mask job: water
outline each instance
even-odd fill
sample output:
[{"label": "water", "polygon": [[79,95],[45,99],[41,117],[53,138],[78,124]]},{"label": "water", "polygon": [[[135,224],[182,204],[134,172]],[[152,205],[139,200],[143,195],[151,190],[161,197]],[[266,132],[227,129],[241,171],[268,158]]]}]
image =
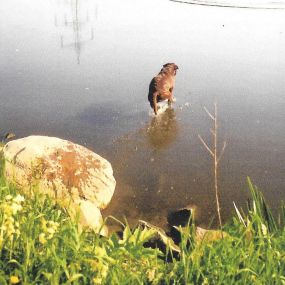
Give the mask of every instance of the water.
[{"label": "water", "polygon": [[[164,0],[100,0],[96,1],[76,0],[12,0],[1,1],[0,44],[0,130],[13,132],[19,137],[35,134],[56,136],[85,145],[106,158],[112,163],[117,184],[115,195],[103,215],[126,216],[131,223],[142,218],[158,225],[163,225],[168,211],[190,205],[197,207],[197,223],[207,226],[215,215],[214,194],[212,184],[212,162],[207,152],[198,139],[198,133],[209,143],[211,139],[211,120],[204,111],[204,105],[212,112],[215,99],[218,105],[219,132],[220,146],[227,140],[227,147],[220,165],[220,185],[223,221],[231,215],[234,201],[240,206],[244,205],[249,195],[246,185],[247,175],[262,189],[271,206],[277,209],[281,199],[285,200],[285,114],[284,110],[285,102],[285,10],[237,9],[182,4]],[[156,119],[149,114],[150,110],[147,100],[148,83],[166,62],[174,62],[179,66],[174,94],[178,100],[172,108]]]}]

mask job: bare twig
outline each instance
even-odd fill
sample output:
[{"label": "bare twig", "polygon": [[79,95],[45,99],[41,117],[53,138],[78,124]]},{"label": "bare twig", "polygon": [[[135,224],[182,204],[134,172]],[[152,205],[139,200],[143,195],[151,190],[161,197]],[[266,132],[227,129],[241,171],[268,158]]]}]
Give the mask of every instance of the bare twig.
[{"label": "bare twig", "polygon": [[217,162],[218,160],[218,164],[223,155],[226,147],[227,145],[226,141],[225,140],[223,146],[222,151],[221,149]]},{"label": "bare twig", "polygon": [[212,156],[214,157],[214,154],[210,148],[199,134],[198,135],[198,136],[200,140],[204,146],[209,152],[211,155]]},{"label": "bare twig", "polygon": [[211,119],[215,121],[215,117],[211,114],[205,106],[204,105],[204,109]]},{"label": "bare twig", "polygon": [[206,143],[204,139],[199,135],[198,136],[203,145],[213,158],[214,183],[215,196],[217,212],[219,221],[219,225],[221,230],[221,235],[223,239],[222,224],[222,222],[220,210],[219,193],[218,182],[218,168],[221,157],[222,157],[226,147],[226,141],[224,141],[224,144],[222,149],[218,155],[218,118],[217,105],[215,101],[214,106],[214,115],[210,113],[206,107],[204,107],[204,110],[213,121],[213,129],[210,129],[210,131],[213,136],[213,143],[212,147],[209,147]]}]

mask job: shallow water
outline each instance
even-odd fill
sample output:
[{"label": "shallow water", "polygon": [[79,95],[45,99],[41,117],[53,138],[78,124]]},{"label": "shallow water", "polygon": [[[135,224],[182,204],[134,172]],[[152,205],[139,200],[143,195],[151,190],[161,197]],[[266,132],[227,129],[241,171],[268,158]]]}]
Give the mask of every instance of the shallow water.
[{"label": "shallow water", "polygon": [[[115,196],[103,215],[126,216],[131,223],[140,218],[161,225],[170,210],[188,205],[197,206],[197,220],[199,224],[208,225],[215,214],[214,194],[212,184],[212,161],[198,139],[198,133],[209,143],[211,138],[211,121],[203,109],[205,105],[211,112],[216,99],[218,106],[219,131],[220,147],[225,139],[228,146],[221,161],[220,176],[221,201],[223,220],[227,220],[233,209],[232,201],[243,206],[248,196],[246,181],[247,175],[261,188],[273,208],[277,208],[281,199],[285,200],[285,109],[285,10],[272,10],[236,9],[182,4],[164,0],[100,0],[96,1],[80,0],[11,0],[1,2],[0,39],[0,127],[1,131],[12,131],[19,137],[35,134],[58,136],[85,145],[105,157],[112,163],[117,184]],[[157,118],[152,117],[147,101],[148,83],[165,62],[174,62],[179,66],[174,93],[177,100],[173,107]]]}]

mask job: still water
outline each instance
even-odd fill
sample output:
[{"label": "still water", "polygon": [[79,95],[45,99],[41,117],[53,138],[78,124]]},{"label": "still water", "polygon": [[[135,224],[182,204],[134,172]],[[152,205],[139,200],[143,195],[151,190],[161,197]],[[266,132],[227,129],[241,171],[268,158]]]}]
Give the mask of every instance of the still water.
[{"label": "still water", "polygon": [[[227,146],[220,165],[220,185],[223,220],[227,219],[233,210],[233,200],[240,206],[244,205],[249,195],[246,184],[246,177],[250,176],[263,192],[273,208],[277,208],[281,200],[285,198],[285,10],[239,9],[190,5],[164,0],[20,0],[8,0],[0,3],[0,121],[1,132],[10,131],[21,137],[33,134],[56,136],[84,145],[105,157],[112,163],[117,184],[114,196],[104,215],[113,215],[119,218],[126,216],[131,223],[140,218],[159,225],[164,224],[166,214],[173,209],[191,205],[197,207],[197,223],[207,226],[215,215],[214,194],[212,184],[212,160],[198,138],[198,133],[210,144],[212,136],[210,130],[212,122],[204,110],[204,105],[212,112],[214,101],[218,104],[219,135],[220,149],[226,140]],[[168,62],[174,62],[179,66],[174,93],[177,100],[174,106],[156,119],[151,114],[147,99],[148,86],[152,77],[158,73],[162,65]]]}]

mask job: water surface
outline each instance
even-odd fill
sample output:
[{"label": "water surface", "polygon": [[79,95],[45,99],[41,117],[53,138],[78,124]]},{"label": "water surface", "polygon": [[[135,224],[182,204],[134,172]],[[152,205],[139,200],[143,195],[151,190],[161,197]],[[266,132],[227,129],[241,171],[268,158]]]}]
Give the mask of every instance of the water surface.
[{"label": "water surface", "polygon": [[[198,223],[208,225],[215,214],[214,194],[212,184],[212,160],[197,138],[200,133],[209,144],[212,137],[210,131],[212,122],[203,109],[205,105],[211,112],[216,99],[218,106],[220,145],[225,139],[228,145],[221,161],[220,176],[221,206],[224,221],[228,218],[233,209],[232,201],[236,201],[238,205],[244,205],[248,195],[246,180],[247,175],[261,188],[273,208],[277,207],[281,199],[285,200],[285,111],[285,14],[284,10],[248,9],[237,9],[181,4],[164,0],[100,0],[96,1],[80,0],[12,0],[1,1],[0,40],[0,125],[1,131],[12,131],[19,137],[35,134],[57,136],[86,146],[105,157],[112,163],[117,184],[115,196],[103,215],[126,216],[131,223],[141,218],[159,225],[164,223],[165,217],[170,210],[188,205],[195,205],[198,210]],[[173,107],[158,118],[151,116],[147,99],[148,83],[165,62],[174,62],[179,66],[174,93],[177,99]]]}]

